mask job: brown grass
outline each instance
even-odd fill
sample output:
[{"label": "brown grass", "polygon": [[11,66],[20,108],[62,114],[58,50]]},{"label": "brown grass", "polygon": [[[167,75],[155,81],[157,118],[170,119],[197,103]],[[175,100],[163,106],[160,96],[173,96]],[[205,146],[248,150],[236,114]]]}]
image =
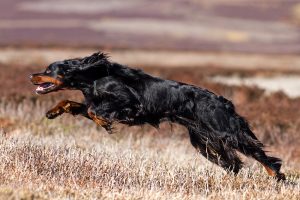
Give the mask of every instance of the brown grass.
[{"label": "brown grass", "polygon": [[[235,199],[244,198],[248,199],[285,198],[295,199],[299,192],[299,171],[294,170],[295,165],[292,157],[285,157],[284,170],[288,175],[289,179],[297,185],[280,183],[268,177],[262,167],[256,163],[249,162],[237,177],[231,174],[226,174],[223,170],[200,157],[190,145],[187,136],[181,128],[176,126],[171,130],[167,124],[162,124],[162,130],[157,131],[147,126],[140,128],[126,128],[120,133],[109,135],[90,122],[82,119],[74,119],[67,116],[51,121],[43,118],[42,113],[51,102],[33,102],[29,100],[25,100],[17,105],[13,103],[0,104],[1,116],[13,116],[12,120],[18,121],[18,125],[8,131],[3,130],[0,139],[0,181],[0,197],[6,198],[27,199],[33,198],[42,199],[66,198],[85,199],[97,198],[120,199],[199,199],[203,198],[212,199]],[[285,149],[285,154],[291,154],[291,148]],[[27,112],[33,109],[37,112]]]},{"label": "brown grass", "polygon": [[[208,68],[204,70],[188,69],[169,69],[146,68],[146,71],[168,78],[182,81],[206,87],[233,100],[237,107],[238,112],[247,117],[258,137],[267,145],[271,155],[275,155],[283,159],[283,170],[289,179],[288,183],[278,183],[267,175],[262,166],[250,159],[242,158],[245,162],[245,167],[238,176],[226,173],[219,167],[210,163],[204,158],[197,154],[190,144],[186,130],[180,126],[163,123],[159,130],[146,126],[129,128],[124,126],[119,126],[115,134],[109,135],[103,130],[88,120],[78,117],[74,118],[66,115],[54,120],[47,120],[44,116],[45,111],[64,98],[80,99],[79,93],[58,94],[37,97],[32,94],[33,87],[27,83],[27,77],[16,81],[5,81],[7,77],[13,77],[13,72],[4,72],[11,76],[2,75],[1,80],[0,121],[0,199],[297,199],[300,194],[300,154],[299,145],[300,137],[299,133],[300,127],[299,112],[300,99],[290,99],[281,93],[265,96],[262,90],[256,88],[230,87],[209,82],[205,77],[218,73],[228,74],[237,73],[244,76],[246,72],[227,71]],[[22,73],[26,74],[33,70],[30,66],[23,69]],[[13,88],[11,92],[4,88]],[[246,74],[255,74],[254,71]]]}]

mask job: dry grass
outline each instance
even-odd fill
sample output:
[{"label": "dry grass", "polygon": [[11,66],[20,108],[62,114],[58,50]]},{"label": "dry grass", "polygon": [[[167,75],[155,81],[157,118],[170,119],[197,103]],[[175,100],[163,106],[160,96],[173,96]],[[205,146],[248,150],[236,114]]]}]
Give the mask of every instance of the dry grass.
[{"label": "dry grass", "polygon": [[[10,198],[15,199],[269,199],[296,199],[300,195],[299,172],[295,170],[295,164],[292,157],[285,161],[284,168],[293,184],[279,183],[268,177],[260,165],[252,162],[248,163],[237,177],[226,173],[218,167],[211,164],[199,156],[191,146],[184,130],[180,127],[174,126],[171,130],[169,124],[163,124],[161,130],[157,131],[147,126],[143,127],[129,128],[122,127],[123,131],[110,136],[87,120],[65,116],[55,120],[46,120],[43,116],[44,111],[52,105],[53,101],[36,101],[25,99],[18,103],[11,101],[10,102],[2,100],[0,104],[0,118],[5,118],[11,122],[2,131],[0,139],[0,198],[6,199]],[[290,149],[286,149],[284,153],[289,154]]]}]

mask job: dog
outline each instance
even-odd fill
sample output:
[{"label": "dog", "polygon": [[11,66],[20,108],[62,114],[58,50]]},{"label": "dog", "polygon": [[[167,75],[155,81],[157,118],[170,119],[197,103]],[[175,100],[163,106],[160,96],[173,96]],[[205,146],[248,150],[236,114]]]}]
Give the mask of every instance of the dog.
[{"label": "dog", "polygon": [[186,127],[189,133],[191,143],[204,157],[228,171],[237,174],[244,165],[237,154],[239,152],[255,159],[263,165],[270,176],[274,177],[278,180],[285,180],[285,175],[279,171],[283,162],[278,158],[267,156],[263,149],[264,145],[260,142],[251,130],[246,120],[235,112],[235,108],[231,101],[210,91],[191,85],[170,80],[166,80],[149,75],[138,69],[134,69],[120,64],[111,62],[106,54],[99,52],[87,57],[54,62],[48,66],[44,72],[30,75],[31,83],[38,86],[35,93],[44,94],[65,89],[74,90],[80,90],[86,100],[82,103],[66,100],[62,101],[46,113],[47,119],[53,119],[64,113],[75,115],[81,115],[93,121],[111,133],[113,121],[131,126],[140,125],[147,123],[157,128],[160,122],[168,121],[180,124]]}]

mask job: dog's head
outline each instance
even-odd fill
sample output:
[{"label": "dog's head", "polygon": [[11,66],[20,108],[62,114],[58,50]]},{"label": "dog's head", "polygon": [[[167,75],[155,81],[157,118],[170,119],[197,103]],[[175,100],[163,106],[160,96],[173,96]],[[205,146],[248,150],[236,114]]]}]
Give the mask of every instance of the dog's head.
[{"label": "dog's head", "polygon": [[36,90],[36,94],[44,94],[64,89],[80,89],[77,87],[81,84],[90,84],[95,80],[106,75],[108,70],[107,68],[110,66],[110,62],[108,60],[106,55],[102,53],[96,53],[92,55],[84,58],[71,59],[62,61],[58,61],[53,63],[48,66],[44,72],[30,75],[30,79],[33,84],[38,86]]}]

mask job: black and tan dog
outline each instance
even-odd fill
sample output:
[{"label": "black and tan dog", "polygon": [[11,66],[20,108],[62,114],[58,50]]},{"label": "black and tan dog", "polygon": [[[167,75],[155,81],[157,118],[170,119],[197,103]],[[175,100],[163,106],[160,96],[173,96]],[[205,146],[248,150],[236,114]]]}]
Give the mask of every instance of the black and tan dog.
[{"label": "black and tan dog", "polygon": [[206,158],[222,167],[226,170],[238,173],[242,166],[242,163],[238,156],[236,150],[259,161],[266,169],[269,174],[279,180],[285,179],[284,174],[280,173],[281,160],[277,158],[267,156],[263,149],[263,145],[256,137],[250,129],[248,124],[245,119],[237,114],[233,105],[230,101],[207,90],[194,86],[169,80],[165,80],[146,74],[140,70],[133,69],[119,64],[110,62],[103,53],[95,53],[94,55],[79,59],[73,59],[55,62],[48,66],[45,72],[31,75],[32,84],[39,85],[35,92],[39,94],[44,94],[64,89],[77,90],[81,90],[85,98],[85,103],[79,103],[67,100],[61,102],[51,110],[47,112],[46,117],[52,119],[64,113],[69,113],[73,115],[81,115],[92,120],[110,132],[112,123],[117,122],[129,125],[138,125],[148,123],[157,127],[161,121],[166,120],[180,124],[184,126],[188,129],[192,145]]}]

